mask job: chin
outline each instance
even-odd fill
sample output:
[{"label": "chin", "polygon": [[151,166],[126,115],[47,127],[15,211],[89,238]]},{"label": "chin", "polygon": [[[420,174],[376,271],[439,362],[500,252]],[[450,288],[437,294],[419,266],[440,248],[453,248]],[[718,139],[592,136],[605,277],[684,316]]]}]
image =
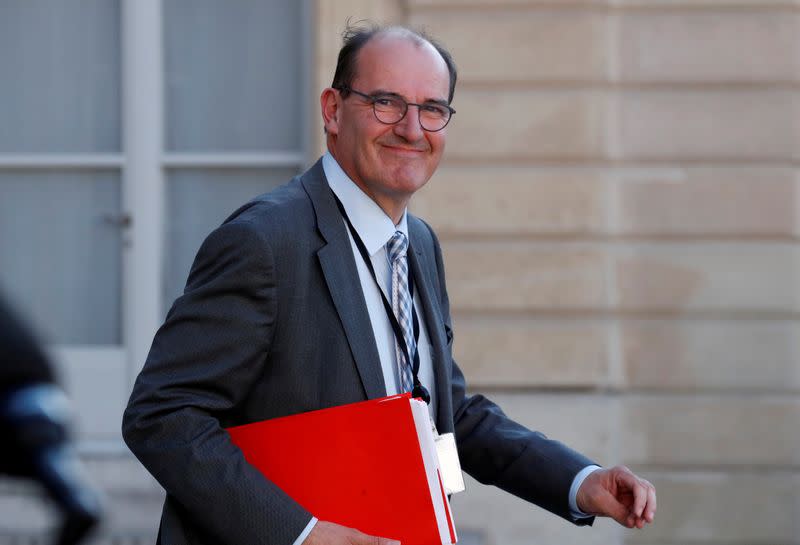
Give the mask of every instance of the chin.
[{"label": "chin", "polygon": [[427,181],[423,179],[405,179],[399,180],[395,179],[392,184],[397,194],[400,194],[410,196],[423,187]]},{"label": "chin", "polygon": [[426,172],[421,172],[420,169],[399,168],[394,170],[393,183],[396,187],[406,193],[412,193],[425,185],[431,176]]}]

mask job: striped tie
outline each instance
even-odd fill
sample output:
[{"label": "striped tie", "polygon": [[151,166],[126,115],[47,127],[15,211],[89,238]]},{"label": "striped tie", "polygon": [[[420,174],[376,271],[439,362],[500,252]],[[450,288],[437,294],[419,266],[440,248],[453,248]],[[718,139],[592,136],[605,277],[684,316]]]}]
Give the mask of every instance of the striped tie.
[{"label": "striped tie", "polygon": [[[416,346],[413,334],[412,317],[412,302],[409,290],[407,256],[408,240],[402,232],[396,231],[387,244],[387,250],[392,272],[391,297],[392,308],[401,328],[410,355],[414,354]],[[410,392],[413,388],[412,362],[407,360],[400,344],[396,341],[395,345],[398,365],[401,382],[401,392]]]}]

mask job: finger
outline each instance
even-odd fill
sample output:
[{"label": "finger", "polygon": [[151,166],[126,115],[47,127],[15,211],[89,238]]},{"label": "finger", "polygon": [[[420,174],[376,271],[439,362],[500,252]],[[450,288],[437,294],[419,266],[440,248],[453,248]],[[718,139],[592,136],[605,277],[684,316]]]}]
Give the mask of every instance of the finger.
[{"label": "finger", "polygon": [[649,496],[649,487],[645,486],[644,482],[633,474],[631,473],[622,473],[618,476],[622,482],[630,491],[633,497],[632,513],[637,518],[641,518],[647,504]]},{"label": "finger", "polygon": [[642,529],[647,524],[653,522],[656,509],[656,494],[655,487],[650,483],[644,479],[640,479],[647,490],[647,502],[641,516],[640,517],[636,517],[634,523],[637,528]]},{"label": "finger", "polygon": [[645,484],[648,489],[647,502],[644,512],[643,517],[647,522],[652,523],[654,519],[655,514],[657,507],[657,499],[655,487],[649,482],[645,480],[643,480]]}]

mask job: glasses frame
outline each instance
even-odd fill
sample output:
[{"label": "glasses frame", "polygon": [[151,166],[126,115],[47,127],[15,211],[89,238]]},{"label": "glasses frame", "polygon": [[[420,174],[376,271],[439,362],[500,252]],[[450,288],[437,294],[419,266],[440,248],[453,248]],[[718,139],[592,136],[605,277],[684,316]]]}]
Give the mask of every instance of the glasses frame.
[{"label": "glasses frame", "polygon": [[391,122],[387,122],[379,118],[375,103],[387,95],[370,95],[356,90],[346,85],[335,87],[340,93],[347,92],[353,93],[361,97],[370,102],[375,118],[381,123],[387,125],[394,125],[402,121],[408,113],[409,106],[416,106],[418,110],[418,121],[422,129],[427,132],[438,132],[444,129],[457,111],[447,104],[435,103],[448,109],[449,115],[443,126],[437,129],[433,130],[426,128],[423,124],[421,116],[421,107],[428,105],[408,102],[402,97],[395,95],[390,95],[391,97],[400,101],[406,105],[402,116],[397,121]]}]

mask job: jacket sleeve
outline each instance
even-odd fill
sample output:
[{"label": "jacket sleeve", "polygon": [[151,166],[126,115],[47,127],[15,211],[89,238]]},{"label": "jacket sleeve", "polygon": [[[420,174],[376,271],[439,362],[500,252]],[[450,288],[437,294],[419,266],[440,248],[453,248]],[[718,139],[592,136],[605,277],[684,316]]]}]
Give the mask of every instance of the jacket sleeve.
[{"label": "jacket sleeve", "polygon": [[204,242],[193,264],[184,294],[176,301],[155,337],[145,365],[137,379],[123,419],[123,436],[130,449],[165,489],[170,500],[179,505],[182,515],[209,534],[209,541],[234,544],[251,543],[292,544],[311,519],[311,515],[247,463],[238,447],[232,444],[222,426],[230,419],[256,379],[263,373],[272,340],[277,311],[273,258],[267,242],[248,222],[235,220],[218,228]]},{"label": "jacket sleeve", "polygon": [[581,454],[539,432],[530,430],[509,418],[500,407],[482,395],[468,395],[465,378],[452,356],[453,332],[441,248],[431,228],[437,272],[440,302],[448,345],[447,354],[452,363],[451,387],[455,433],[461,465],[465,471],[481,483],[493,485],[541,507],[578,525],[592,524],[594,518],[573,519],[569,504],[569,490],[576,475],[584,468],[595,463]]}]

